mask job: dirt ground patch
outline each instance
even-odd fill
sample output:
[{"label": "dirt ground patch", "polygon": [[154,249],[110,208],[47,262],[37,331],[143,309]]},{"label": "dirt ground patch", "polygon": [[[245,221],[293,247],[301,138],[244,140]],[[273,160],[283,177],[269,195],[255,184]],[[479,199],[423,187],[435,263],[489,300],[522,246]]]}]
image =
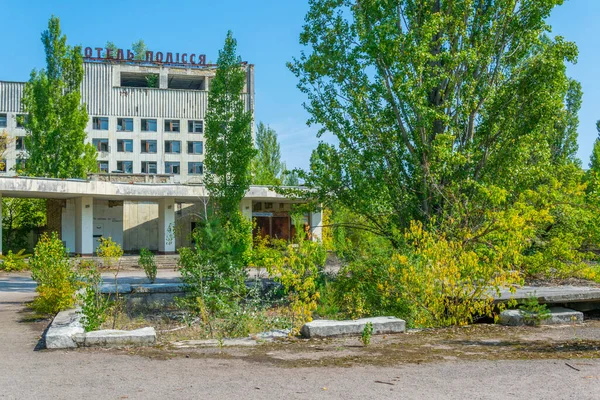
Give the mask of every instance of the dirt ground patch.
[{"label": "dirt ground patch", "polygon": [[364,347],[356,336],[331,339],[314,339],[308,340],[292,338],[250,347],[196,348],[175,348],[167,342],[161,342],[157,346],[149,348],[110,350],[81,350],[145,356],[153,359],[198,358],[237,359],[249,362],[290,368],[301,367],[348,367],[360,365],[387,366],[455,361],[565,359],[585,363],[585,359],[600,358],[600,320],[589,320],[582,324],[575,325],[532,327],[507,327],[489,324],[479,324],[470,326],[414,331],[403,334],[373,336],[370,346]]}]

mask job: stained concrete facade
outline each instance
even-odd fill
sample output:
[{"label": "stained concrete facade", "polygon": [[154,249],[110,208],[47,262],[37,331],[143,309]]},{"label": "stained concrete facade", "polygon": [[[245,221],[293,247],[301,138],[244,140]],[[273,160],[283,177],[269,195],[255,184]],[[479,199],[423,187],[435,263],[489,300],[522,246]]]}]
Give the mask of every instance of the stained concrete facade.
[{"label": "stained concrete facade", "polygon": [[[204,121],[208,104],[208,91],[216,70],[214,66],[199,67],[167,66],[148,63],[142,65],[105,61],[88,61],[84,62],[84,78],[81,86],[82,104],[86,105],[89,117],[86,141],[96,146],[99,171],[109,173],[118,171],[135,174],[170,174],[174,182],[189,183],[201,183],[203,179],[204,145]],[[5,130],[13,140],[5,151],[6,168],[0,174],[14,175],[18,159],[26,159],[27,155],[22,139],[27,133],[18,120],[23,114],[21,102],[25,83],[0,81],[0,131]],[[247,111],[254,113],[254,65],[245,63],[241,66],[246,74],[246,82],[242,96]],[[147,76],[157,76],[156,87],[148,87]]]},{"label": "stained concrete facade", "polygon": [[[136,252],[143,248],[166,254],[175,252],[177,248],[191,245],[192,226],[204,217],[207,194],[204,186],[167,183],[136,183],[93,180],[70,180],[12,177],[0,177],[0,197],[46,198],[51,200],[50,204],[55,213],[60,213],[60,228],[55,224],[54,229],[58,230],[65,245],[72,253],[90,255],[95,252],[100,237],[110,237],[127,252]],[[240,209],[245,218],[283,218],[297,201],[286,198],[264,186],[251,186],[240,204]],[[321,214],[316,212],[306,216],[304,229],[309,229],[314,240],[321,237]],[[278,212],[264,212],[267,205],[269,209]],[[293,232],[290,225],[288,233]]]}]

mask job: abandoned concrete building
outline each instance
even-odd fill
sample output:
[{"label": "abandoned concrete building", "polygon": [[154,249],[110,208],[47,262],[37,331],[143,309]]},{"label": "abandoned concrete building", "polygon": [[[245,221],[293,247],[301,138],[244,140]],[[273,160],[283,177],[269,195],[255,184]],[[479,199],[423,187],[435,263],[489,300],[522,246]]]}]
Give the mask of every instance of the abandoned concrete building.
[{"label": "abandoned concrete building", "polygon": [[[98,173],[86,180],[58,180],[15,177],[16,164],[26,161],[27,150],[24,146],[25,130],[20,122],[23,116],[21,101],[25,83],[0,81],[0,130],[5,130],[13,140],[5,151],[5,167],[0,173],[0,196],[48,198],[48,228],[59,232],[67,248],[78,254],[92,254],[97,246],[99,237],[111,237],[129,253],[145,248],[164,253],[174,252],[177,247],[190,245],[190,233],[201,214],[206,194],[202,185],[204,153],[204,122],[208,101],[208,91],[216,66],[205,64],[205,56],[198,56],[198,63],[177,55],[177,62],[165,63],[161,52],[143,61],[126,59],[107,56],[92,57],[91,48],[85,48],[84,77],[81,89],[82,99],[88,110],[87,140],[98,149]],[[252,187],[240,207],[245,216],[256,219],[258,226],[257,232],[288,240],[295,229],[289,214],[293,202],[265,188]],[[247,109],[254,113],[254,66],[245,62],[246,82],[243,95]],[[320,236],[320,213],[305,215],[305,229],[310,229],[315,238]]]}]

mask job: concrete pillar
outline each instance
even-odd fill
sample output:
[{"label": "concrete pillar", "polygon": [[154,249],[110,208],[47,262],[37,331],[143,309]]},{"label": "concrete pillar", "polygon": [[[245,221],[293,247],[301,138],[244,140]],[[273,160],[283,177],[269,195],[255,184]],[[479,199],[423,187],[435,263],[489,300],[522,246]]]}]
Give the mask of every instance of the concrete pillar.
[{"label": "concrete pillar", "polygon": [[159,218],[158,241],[158,247],[159,253],[167,254],[170,253],[175,253],[175,236],[174,232],[175,224],[175,203],[173,198],[164,198],[159,201]]},{"label": "concrete pillar", "polygon": [[250,199],[242,199],[241,204],[240,202],[240,207],[242,214],[246,219],[251,221],[252,219],[252,200]]},{"label": "concrete pillar", "polygon": [[2,249],[2,228],[3,230],[2,223],[2,195],[0,192],[0,255],[2,255],[3,254]]},{"label": "concrete pillar", "polygon": [[93,219],[93,197],[87,196],[81,197],[75,199],[75,247],[75,253],[82,255],[93,255],[96,246],[93,235],[94,228]]},{"label": "concrete pillar", "polygon": [[322,238],[322,212],[320,209],[318,212],[314,212],[310,214],[311,233],[313,241],[314,240],[321,240]]}]

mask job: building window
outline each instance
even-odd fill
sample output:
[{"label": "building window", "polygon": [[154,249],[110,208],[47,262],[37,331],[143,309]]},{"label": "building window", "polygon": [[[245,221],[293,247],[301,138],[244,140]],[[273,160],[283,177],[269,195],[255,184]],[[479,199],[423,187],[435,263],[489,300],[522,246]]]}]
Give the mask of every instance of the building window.
[{"label": "building window", "polygon": [[17,128],[24,128],[25,123],[27,122],[28,116],[27,114],[17,114],[16,117],[16,124]]},{"label": "building window", "polygon": [[180,154],[181,152],[181,142],[179,141],[165,141],[165,153],[171,153]]},{"label": "building window", "polygon": [[17,158],[16,161],[15,169],[19,172],[20,171],[24,171],[26,167],[26,163],[27,159],[25,158]]},{"label": "building window", "polygon": [[7,169],[6,159],[0,159],[0,173],[4,173],[8,170]]},{"label": "building window", "polygon": [[133,119],[131,118],[118,118],[117,121],[117,131],[126,132],[132,132],[133,130]]},{"label": "building window", "polygon": [[203,152],[203,142],[199,141],[188,141],[187,144],[188,149],[187,147],[188,154],[202,154]]},{"label": "building window", "polygon": [[141,143],[141,153],[157,153],[157,141],[155,140],[142,140]]},{"label": "building window", "polygon": [[0,128],[3,128],[7,127],[7,114],[0,114]]},{"label": "building window", "polygon": [[130,174],[133,173],[133,162],[131,161],[117,161],[117,170],[122,173],[126,173]]},{"label": "building window", "polygon": [[167,132],[180,132],[180,121],[178,120],[165,120],[164,123],[164,131]]},{"label": "building window", "polygon": [[188,121],[188,132],[191,133],[202,133],[203,131],[203,121],[195,120],[192,120]]},{"label": "building window", "polygon": [[109,165],[108,161],[98,161],[97,166],[98,164],[98,169],[100,173],[108,173],[109,171]]},{"label": "building window", "polygon": [[118,139],[117,142],[117,152],[133,152],[133,140],[129,139]]},{"label": "building window", "polygon": [[141,131],[146,132],[156,132],[157,130],[157,120],[155,119],[142,119],[141,122]]},{"label": "building window", "polygon": [[165,162],[165,173],[168,174],[173,174],[177,175],[180,174],[180,162]]},{"label": "building window", "polygon": [[96,130],[108,130],[108,117],[93,117],[93,129]]},{"label": "building window", "polygon": [[95,148],[100,152],[108,152],[109,150],[109,140],[107,139],[93,139],[92,141]]},{"label": "building window", "polygon": [[141,173],[148,174],[156,174],[157,172],[157,162],[143,161],[141,163]]},{"label": "building window", "polygon": [[15,146],[16,150],[25,150],[24,136],[17,136],[15,142]]},{"label": "building window", "polygon": [[203,174],[203,163],[201,162],[189,162],[188,165],[188,174],[193,175],[199,175]]}]

